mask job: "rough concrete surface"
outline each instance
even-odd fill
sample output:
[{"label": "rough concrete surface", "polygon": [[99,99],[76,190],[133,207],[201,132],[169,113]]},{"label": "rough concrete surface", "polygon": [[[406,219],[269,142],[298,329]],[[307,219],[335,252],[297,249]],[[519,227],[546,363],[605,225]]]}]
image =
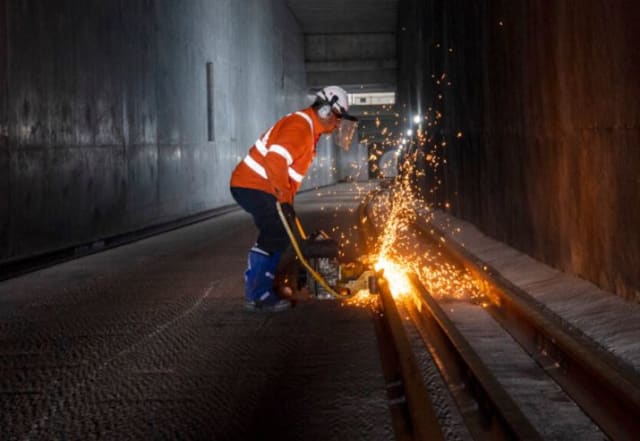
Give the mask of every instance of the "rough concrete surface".
[{"label": "rough concrete surface", "polygon": [[464,301],[454,301],[440,304],[443,309],[507,392],[542,437],[549,440],[566,441],[582,440],[598,441],[608,439],[593,422],[567,394],[548,375],[481,306],[468,303]]},{"label": "rough concrete surface", "polygon": [[[374,332],[368,310],[329,301],[301,300],[293,310],[275,314],[259,314],[243,311],[243,275],[247,251],[256,237],[249,215],[236,211],[195,225],[0,283],[0,425],[4,439],[212,439],[393,440],[393,435]],[[310,228],[349,224],[354,218],[354,194],[352,187],[341,186],[317,196],[314,191],[299,197],[296,205]],[[325,205],[340,209],[320,210]]]}]

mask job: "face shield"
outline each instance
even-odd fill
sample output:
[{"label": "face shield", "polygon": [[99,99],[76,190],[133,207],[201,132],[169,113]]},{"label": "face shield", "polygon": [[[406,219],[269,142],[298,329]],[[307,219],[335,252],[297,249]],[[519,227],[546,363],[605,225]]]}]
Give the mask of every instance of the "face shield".
[{"label": "face shield", "polygon": [[352,140],[358,125],[358,119],[347,114],[342,114],[338,120],[337,126],[332,133],[334,142],[344,150],[348,151],[350,148]]}]

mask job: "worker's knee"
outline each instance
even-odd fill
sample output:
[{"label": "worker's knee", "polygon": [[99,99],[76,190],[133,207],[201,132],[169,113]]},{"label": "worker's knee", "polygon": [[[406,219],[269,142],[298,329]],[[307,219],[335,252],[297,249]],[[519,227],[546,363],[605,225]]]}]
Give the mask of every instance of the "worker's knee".
[{"label": "worker's knee", "polygon": [[270,228],[261,229],[258,239],[258,246],[262,249],[270,253],[277,252],[283,252],[287,247],[289,243],[289,240],[285,230],[280,223],[280,228],[273,226]]}]

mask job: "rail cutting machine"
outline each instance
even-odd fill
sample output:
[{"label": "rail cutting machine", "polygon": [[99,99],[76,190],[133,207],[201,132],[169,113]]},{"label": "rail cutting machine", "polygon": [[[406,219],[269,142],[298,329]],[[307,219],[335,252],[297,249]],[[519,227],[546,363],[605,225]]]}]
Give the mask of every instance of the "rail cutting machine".
[{"label": "rail cutting machine", "polygon": [[299,261],[304,268],[308,285],[314,295],[318,298],[337,298],[346,299],[352,297],[361,290],[367,290],[371,293],[377,293],[377,276],[372,270],[366,268],[365,264],[359,261],[343,263],[338,262],[338,243],[323,231],[316,232],[310,235],[306,234],[299,219],[291,207],[276,202],[278,213],[291,242],[294,251]]}]

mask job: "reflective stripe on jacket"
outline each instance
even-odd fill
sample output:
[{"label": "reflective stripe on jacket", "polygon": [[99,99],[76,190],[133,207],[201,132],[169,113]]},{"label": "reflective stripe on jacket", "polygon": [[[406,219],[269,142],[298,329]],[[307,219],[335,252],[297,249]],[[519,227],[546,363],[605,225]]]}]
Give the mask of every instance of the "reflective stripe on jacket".
[{"label": "reflective stripe on jacket", "polygon": [[291,202],[315,156],[316,143],[320,135],[320,130],[316,130],[315,115],[311,107],[303,110],[287,115],[280,120],[255,142],[244,159],[237,165],[232,174],[230,185],[234,187],[252,188],[274,194],[280,202]]}]

